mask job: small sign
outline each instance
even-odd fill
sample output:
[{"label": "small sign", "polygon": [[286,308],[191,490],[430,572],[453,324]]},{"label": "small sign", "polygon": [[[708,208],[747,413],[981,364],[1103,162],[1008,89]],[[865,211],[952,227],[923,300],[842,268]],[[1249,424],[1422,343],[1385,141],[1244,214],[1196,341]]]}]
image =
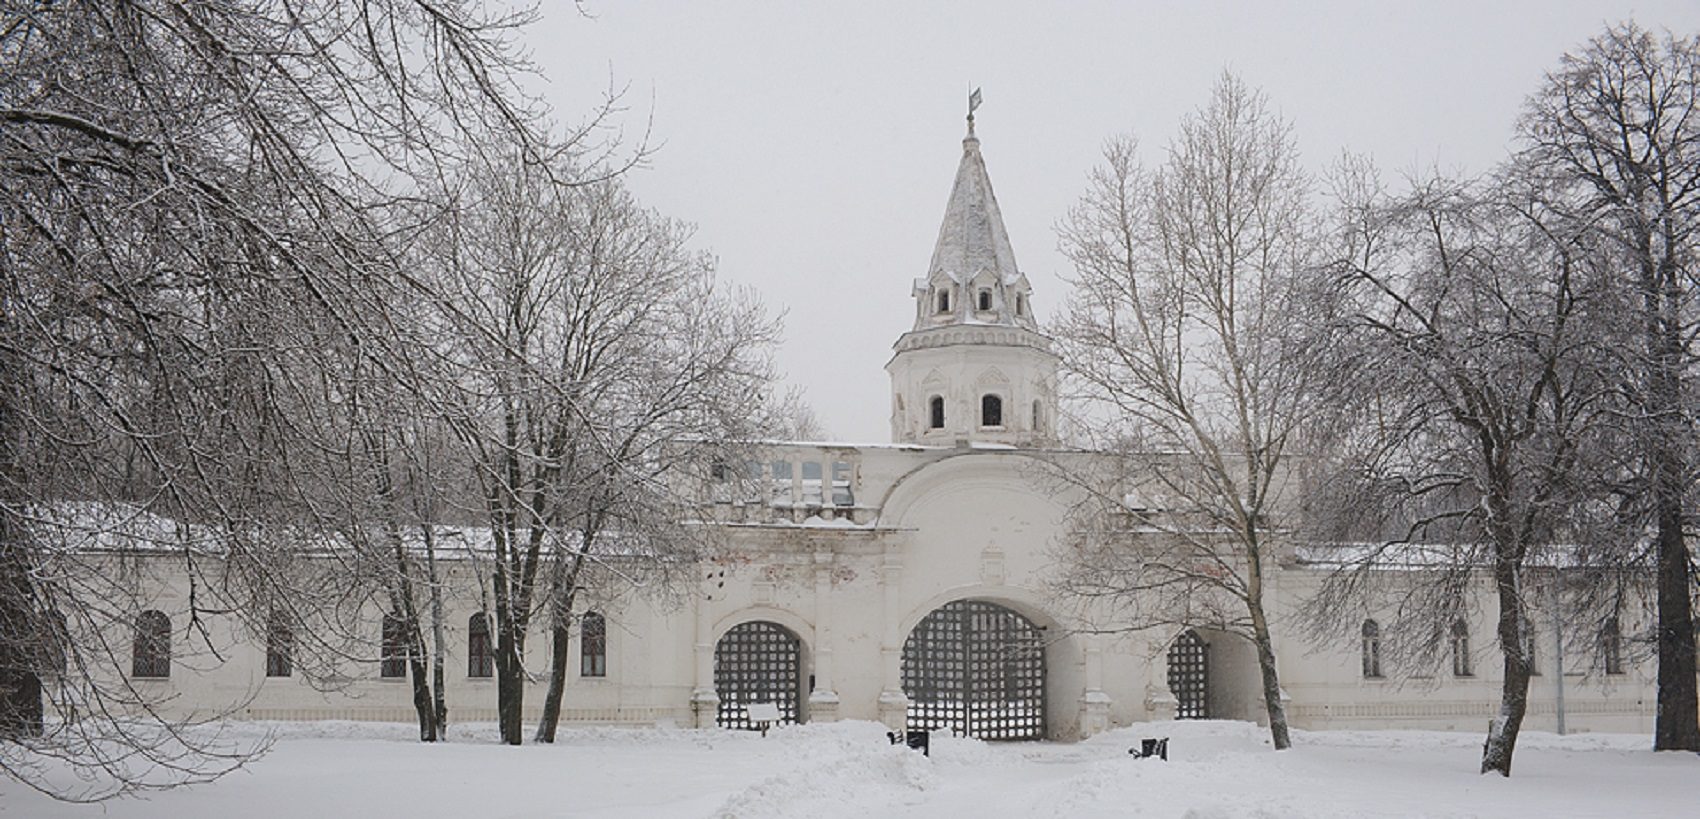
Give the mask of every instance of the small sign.
[{"label": "small sign", "polygon": [[780,711],[777,703],[753,703],[747,706],[747,717],[749,721],[756,723],[772,723],[780,721]]}]

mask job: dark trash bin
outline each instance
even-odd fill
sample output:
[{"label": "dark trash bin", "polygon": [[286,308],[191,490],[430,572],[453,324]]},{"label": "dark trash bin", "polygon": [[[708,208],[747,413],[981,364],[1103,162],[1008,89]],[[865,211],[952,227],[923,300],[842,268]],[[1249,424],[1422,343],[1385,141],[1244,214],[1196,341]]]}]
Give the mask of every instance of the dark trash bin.
[{"label": "dark trash bin", "polygon": [[1168,737],[1159,739],[1153,738],[1146,738],[1141,740],[1141,747],[1130,749],[1129,753],[1137,758],[1147,758],[1155,756],[1167,761],[1167,747]]},{"label": "dark trash bin", "polygon": [[929,740],[929,732],[925,730],[910,730],[903,734],[896,732],[888,732],[887,736],[891,744],[906,744],[908,748],[922,751],[924,755],[930,757]]}]

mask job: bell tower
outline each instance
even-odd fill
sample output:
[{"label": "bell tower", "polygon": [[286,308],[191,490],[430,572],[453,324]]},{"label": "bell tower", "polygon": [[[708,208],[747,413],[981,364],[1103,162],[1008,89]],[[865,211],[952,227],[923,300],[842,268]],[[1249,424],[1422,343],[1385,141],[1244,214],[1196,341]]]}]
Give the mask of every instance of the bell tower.
[{"label": "bell tower", "polygon": [[894,355],[886,366],[892,382],[891,430],[893,442],[948,445],[960,440],[1021,446],[1040,446],[1054,443],[1057,359],[1050,340],[1036,329],[1029,281],[1017,266],[975,133],[973,111],[980,99],[977,90],[972,98],[962,156],[926,276],[913,281],[914,326],[894,343]]}]

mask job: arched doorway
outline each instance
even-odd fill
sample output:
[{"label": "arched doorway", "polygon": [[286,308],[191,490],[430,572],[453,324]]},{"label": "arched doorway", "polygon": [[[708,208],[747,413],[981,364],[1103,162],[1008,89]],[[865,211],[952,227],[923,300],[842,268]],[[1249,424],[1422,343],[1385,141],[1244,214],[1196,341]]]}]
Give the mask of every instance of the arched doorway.
[{"label": "arched doorway", "polygon": [[1015,611],[994,603],[976,600],[957,600],[933,610],[914,627],[904,645],[902,659],[903,688],[909,703],[907,718],[912,727],[924,729],[955,728],[977,738],[1005,740],[1041,739],[1045,732],[1045,655],[1042,629]]},{"label": "arched doorway", "polygon": [[714,655],[714,685],[719,701],[716,714],[716,726],[746,730],[754,727],[747,718],[746,707],[753,703],[775,703],[779,709],[781,723],[798,723],[801,682],[801,646],[799,637],[781,625],[766,621],[750,621],[731,628],[717,642]]},{"label": "arched doorway", "polygon": [[1209,644],[1193,630],[1189,629],[1178,636],[1171,645],[1167,653],[1167,679],[1169,687],[1176,700],[1176,719],[1209,719],[1210,715],[1208,696],[1209,684]]}]

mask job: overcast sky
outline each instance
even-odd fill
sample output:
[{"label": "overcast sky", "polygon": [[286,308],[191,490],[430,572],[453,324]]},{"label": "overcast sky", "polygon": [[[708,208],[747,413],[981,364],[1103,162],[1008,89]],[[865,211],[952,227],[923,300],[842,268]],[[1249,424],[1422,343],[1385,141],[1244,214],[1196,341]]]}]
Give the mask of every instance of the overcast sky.
[{"label": "overcast sky", "polygon": [[786,312],[786,339],[778,360],[836,440],[887,442],[890,345],[911,325],[910,281],[925,274],[960,153],[968,88],[984,88],[976,127],[1019,265],[1032,281],[1037,314],[1044,321],[1066,297],[1053,227],[1079,195],[1106,136],[1131,132],[1153,165],[1182,115],[1202,105],[1219,73],[1228,68],[1265,93],[1293,126],[1306,164],[1319,171],[1345,150],[1371,155],[1390,176],[1431,168],[1479,174],[1504,157],[1519,106],[1563,52],[1623,18],[1688,35],[1700,30],[1700,2],[1266,2],[687,2],[585,0],[583,17],[566,2],[547,2],[525,41],[545,83],[541,92],[564,122],[583,116],[610,82],[627,89],[624,130],[633,141],[649,126],[655,154],[628,182],[648,205],[698,226],[696,246],[717,254],[723,279],[756,288],[770,309]]}]

